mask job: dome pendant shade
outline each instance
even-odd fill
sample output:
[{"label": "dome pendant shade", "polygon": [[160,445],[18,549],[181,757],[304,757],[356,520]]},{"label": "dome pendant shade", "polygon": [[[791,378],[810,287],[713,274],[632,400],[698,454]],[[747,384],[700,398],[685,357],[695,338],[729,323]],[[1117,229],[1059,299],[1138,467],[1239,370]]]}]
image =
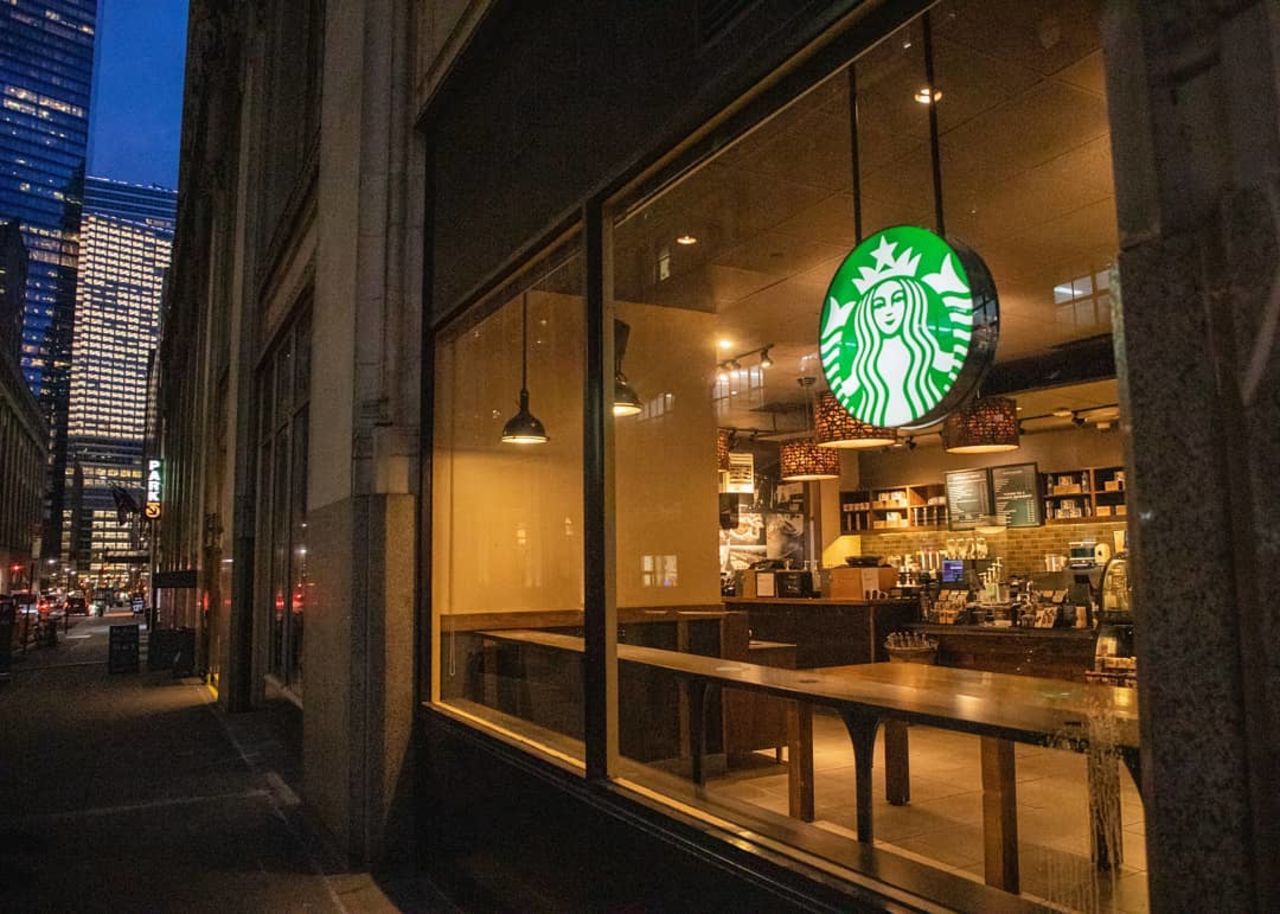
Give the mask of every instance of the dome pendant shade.
[{"label": "dome pendant shade", "polygon": [[836,479],[840,478],[840,459],[838,451],[817,445],[811,438],[783,444],[780,450],[780,475],[782,480],[788,482]]},{"label": "dome pendant shade", "polygon": [[633,416],[642,412],[642,403],[637,393],[629,384],[622,367],[629,339],[630,327],[625,321],[614,318],[614,329],[615,379],[613,403],[613,415],[618,417]]},{"label": "dome pendant shade", "polygon": [[941,434],[944,448],[948,453],[971,454],[1005,452],[1018,449],[1020,444],[1016,402],[1012,398],[998,397],[976,399],[968,405],[954,411],[946,417]]},{"label": "dome pendant shade", "polygon": [[850,414],[830,392],[825,392],[817,398],[815,409],[815,438],[818,445],[824,448],[859,449],[890,446],[896,442],[897,436],[893,429],[874,426],[863,422]]},{"label": "dome pendant shade", "polygon": [[633,416],[642,412],[642,405],[638,396],[634,390],[629,384],[624,374],[620,370],[615,373],[615,380],[613,402],[613,416]]},{"label": "dome pendant shade", "polygon": [[529,397],[527,381],[527,292],[522,297],[522,373],[518,412],[504,425],[501,441],[505,443],[520,444],[537,444],[546,443],[549,439],[542,422],[529,412]]},{"label": "dome pendant shade", "polygon": [[519,404],[519,411],[504,426],[501,440],[506,443],[523,444],[536,444],[545,443],[549,440],[542,422],[530,413],[528,405],[529,398],[528,391],[522,389]]}]

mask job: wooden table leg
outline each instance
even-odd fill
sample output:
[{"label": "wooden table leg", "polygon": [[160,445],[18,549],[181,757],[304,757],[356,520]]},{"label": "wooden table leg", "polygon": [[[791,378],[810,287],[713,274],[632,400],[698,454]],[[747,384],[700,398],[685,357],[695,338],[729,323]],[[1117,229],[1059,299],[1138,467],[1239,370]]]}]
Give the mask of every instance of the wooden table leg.
[{"label": "wooden table leg", "polygon": [[879,726],[879,718],[873,713],[849,710],[841,712],[853,746],[855,766],[856,827],[857,840],[869,844],[873,842],[873,807],[872,774],[876,733]]},{"label": "wooden table leg", "polygon": [[810,823],[815,819],[814,792],[812,707],[807,702],[787,701],[788,738],[788,767],[789,813],[792,817]]},{"label": "wooden table leg", "polygon": [[990,737],[981,737],[981,770],[983,793],[983,813],[985,880],[987,884],[1015,894],[1020,891],[1016,797],[1016,777],[1014,745],[1011,741]]},{"label": "wooden table leg", "polygon": [[898,806],[908,804],[910,800],[909,745],[907,724],[901,720],[887,719],[884,724],[885,780],[886,799],[889,804]]},{"label": "wooden table leg", "polygon": [[1120,794],[1119,760],[1110,752],[1091,750],[1086,754],[1089,797],[1089,811],[1091,826],[1091,849],[1093,861],[1099,870],[1109,870],[1119,866],[1123,860],[1122,825],[1122,810]]},{"label": "wooden table leg", "polygon": [[705,785],[705,774],[703,766],[705,750],[705,698],[708,684],[703,680],[693,679],[688,682],[689,711],[688,730],[692,781],[699,786]]}]

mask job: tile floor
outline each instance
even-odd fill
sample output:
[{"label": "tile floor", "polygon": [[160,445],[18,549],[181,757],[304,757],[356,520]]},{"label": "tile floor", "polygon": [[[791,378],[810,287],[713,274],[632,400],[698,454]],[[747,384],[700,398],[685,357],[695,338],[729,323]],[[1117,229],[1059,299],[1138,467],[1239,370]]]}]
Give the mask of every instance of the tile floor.
[{"label": "tile floor", "polygon": [[[1120,773],[1124,864],[1115,872],[1099,872],[1091,863],[1085,757],[1073,752],[1018,745],[1016,749],[1019,847],[1022,893],[1071,910],[1103,914],[1144,914],[1148,911],[1142,807],[1128,771]],[[876,845],[981,881],[983,869],[979,743],[978,737],[920,726],[910,727],[911,803],[906,806],[890,806],[884,799],[882,742],[878,744],[874,773]],[[852,839],[855,821],[853,760],[848,736],[838,717],[818,710],[814,719],[814,750],[816,825]],[[772,753],[758,753],[759,765],[735,769],[708,784],[709,794],[752,803],[784,816],[787,812],[787,778],[785,768],[774,763]]]}]

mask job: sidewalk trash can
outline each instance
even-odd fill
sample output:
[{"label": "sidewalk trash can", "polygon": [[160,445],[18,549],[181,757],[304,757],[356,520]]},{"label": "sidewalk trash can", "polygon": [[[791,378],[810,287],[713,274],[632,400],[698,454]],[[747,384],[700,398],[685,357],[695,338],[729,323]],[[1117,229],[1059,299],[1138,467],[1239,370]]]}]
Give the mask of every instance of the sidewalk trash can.
[{"label": "sidewalk trash can", "polygon": [[147,656],[147,667],[148,671],[163,670],[170,670],[177,676],[193,674],[195,665],[195,628],[152,629],[149,634]]},{"label": "sidewalk trash can", "polygon": [[11,678],[12,642],[16,617],[16,607],[12,600],[5,597],[0,597],[0,683],[6,682]]}]

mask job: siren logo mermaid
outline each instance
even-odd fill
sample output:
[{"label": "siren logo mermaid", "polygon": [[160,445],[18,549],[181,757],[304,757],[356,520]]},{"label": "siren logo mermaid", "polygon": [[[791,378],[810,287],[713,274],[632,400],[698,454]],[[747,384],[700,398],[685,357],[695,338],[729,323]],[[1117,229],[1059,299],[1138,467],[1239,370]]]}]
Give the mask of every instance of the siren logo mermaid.
[{"label": "siren logo mermaid", "polygon": [[901,225],[875,234],[852,251],[831,282],[821,317],[820,350],[823,367],[833,394],[854,417],[876,426],[907,426],[930,414],[954,386],[968,356],[973,329],[973,299],[967,275],[955,251],[943,239],[927,230]]}]

